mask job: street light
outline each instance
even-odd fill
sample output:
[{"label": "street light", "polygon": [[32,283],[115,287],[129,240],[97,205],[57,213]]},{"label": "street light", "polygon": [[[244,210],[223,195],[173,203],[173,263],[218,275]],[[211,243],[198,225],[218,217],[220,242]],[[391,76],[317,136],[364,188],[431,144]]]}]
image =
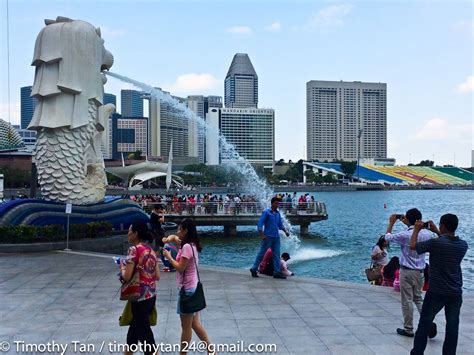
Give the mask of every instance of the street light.
[{"label": "street light", "polygon": [[360,140],[363,133],[363,128],[360,128],[358,132],[358,146],[357,151],[358,155],[357,160],[357,168],[356,166],[357,172],[357,177],[359,183],[360,181],[360,167],[359,169],[360,161]]}]

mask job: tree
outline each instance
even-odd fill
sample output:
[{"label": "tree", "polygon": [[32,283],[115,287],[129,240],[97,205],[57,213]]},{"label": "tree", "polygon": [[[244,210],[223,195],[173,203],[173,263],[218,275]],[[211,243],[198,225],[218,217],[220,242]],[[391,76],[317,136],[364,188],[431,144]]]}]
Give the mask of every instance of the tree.
[{"label": "tree", "polygon": [[357,162],[355,161],[347,162],[349,161],[342,161],[340,164],[342,172],[347,176],[345,177],[351,178],[356,170],[357,166]]},{"label": "tree", "polygon": [[329,172],[324,176],[323,177],[323,182],[328,183],[333,183],[337,181],[337,180],[334,174],[330,172]]},{"label": "tree", "polygon": [[304,174],[306,178],[306,181],[311,183],[314,182],[315,174],[313,170],[306,170]]},{"label": "tree", "polygon": [[134,155],[134,159],[136,160],[140,160],[142,157],[142,152],[141,150],[137,150],[133,153]]},{"label": "tree", "polygon": [[434,161],[428,160],[423,160],[419,163],[415,165],[418,166],[426,166],[430,167],[434,166]]}]

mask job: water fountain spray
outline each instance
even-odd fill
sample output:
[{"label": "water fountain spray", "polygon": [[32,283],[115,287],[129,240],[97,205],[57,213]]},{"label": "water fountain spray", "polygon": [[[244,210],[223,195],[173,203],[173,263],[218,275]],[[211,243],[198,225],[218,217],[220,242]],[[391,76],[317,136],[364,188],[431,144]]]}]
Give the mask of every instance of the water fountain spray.
[{"label": "water fountain spray", "polygon": [[[246,186],[247,191],[252,195],[256,197],[259,202],[263,205],[268,205],[270,200],[274,195],[274,191],[256,172],[252,165],[239,154],[233,144],[227,141],[225,137],[215,127],[211,126],[188,107],[181,103],[170,95],[170,94],[152,86],[113,72],[107,71],[106,74],[120,80],[131,84],[140,89],[144,92],[169,105],[173,108],[182,112],[184,117],[197,123],[201,129],[203,129],[213,137],[218,138],[221,154],[226,157],[229,161],[227,165],[242,176]],[[291,230],[291,225],[285,215],[281,213],[284,225],[287,230]],[[291,234],[289,240],[293,244],[298,245],[300,241],[295,235]]]}]

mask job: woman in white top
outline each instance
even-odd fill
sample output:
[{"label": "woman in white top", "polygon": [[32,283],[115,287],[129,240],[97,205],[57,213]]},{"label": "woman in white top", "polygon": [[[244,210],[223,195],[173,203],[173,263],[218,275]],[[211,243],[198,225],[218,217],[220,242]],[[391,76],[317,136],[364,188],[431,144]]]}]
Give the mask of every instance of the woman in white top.
[{"label": "woman in white top", "polygon": [[372,250],[371,255],[372,262],[374,266],[384,266],[388,264],[388,256],[387,252],[389,245],[388,241],[385,240],[385,236],[384,235],[379,238],[379,239],[375,246],[374,246]]}]

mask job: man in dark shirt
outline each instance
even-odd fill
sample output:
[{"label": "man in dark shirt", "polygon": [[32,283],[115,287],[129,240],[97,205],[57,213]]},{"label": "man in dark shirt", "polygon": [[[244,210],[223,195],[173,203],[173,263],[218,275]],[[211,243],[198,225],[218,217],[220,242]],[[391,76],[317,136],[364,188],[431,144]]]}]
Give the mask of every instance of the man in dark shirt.
[{"label": "man in dark shirt", "polygon": [[418,234],[425,224],[421,221],[417,221],[410,241],[410,248],[419,254],[430,253],[430,273],[429,288],[425,296],[420,317],[418,328],[415,335],[414,346],[411,351],[412,355],[423,354],[426,347],[428,334],[432,323],[437,313],[444,307],[446,319],[446,332],[443,347],[443,354],[455,354],[458,340],[459,316],[462,303],[462,273],[460,264],[468,249],[467,242],[454,235],[458,225],[458,217],[453,214],[446,214],[441,217],[438,229],[432,221],[428,222],[428,228],[440,237],[417,243]]}]

